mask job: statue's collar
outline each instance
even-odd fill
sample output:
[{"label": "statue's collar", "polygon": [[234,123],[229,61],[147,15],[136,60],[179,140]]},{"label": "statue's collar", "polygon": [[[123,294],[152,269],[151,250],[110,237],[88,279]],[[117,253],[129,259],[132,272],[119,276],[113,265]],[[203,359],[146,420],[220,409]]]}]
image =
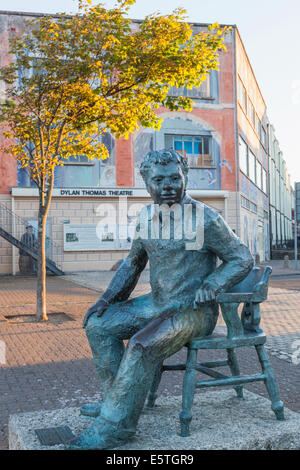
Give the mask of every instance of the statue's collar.
[{"label": "statue's collar", "polygon": [[[158,205],[160,204],[151,204],[148,208],[148,219],[149,221],[159,216],[159,212],[160,214],[161,212],[162,216],[171,214],[170,215],[174,220],[181,219],[182,217],[182,211],[170,211],[171,208],[166,204]],[[186,204],[190,204],[193,200],[185,193],[184,197],[183,198],[180,203],[174,204],[177,208],[182,207]]]}]

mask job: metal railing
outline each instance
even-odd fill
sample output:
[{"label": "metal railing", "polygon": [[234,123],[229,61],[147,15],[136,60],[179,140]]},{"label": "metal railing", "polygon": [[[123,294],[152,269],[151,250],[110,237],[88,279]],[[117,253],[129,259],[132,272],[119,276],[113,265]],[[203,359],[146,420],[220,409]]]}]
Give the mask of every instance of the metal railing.
[{"label": "metal railing", "polygon": [[[18,215],[9,208],[7,203],[1,202],[0,205],[0,227],[6,232],[21,243],[23,244],[22,237],[26,232],[26,227],[31,224],[33,237],[33,246],[29,247],[35,251],[37,250],[38,234],[38,230],[34,225],[35,221],[27,220],[22,217]],[[48,261],[56,266],[62,272],[63,251],[61,246],[57,244],[46,234],[46,256]]]}]

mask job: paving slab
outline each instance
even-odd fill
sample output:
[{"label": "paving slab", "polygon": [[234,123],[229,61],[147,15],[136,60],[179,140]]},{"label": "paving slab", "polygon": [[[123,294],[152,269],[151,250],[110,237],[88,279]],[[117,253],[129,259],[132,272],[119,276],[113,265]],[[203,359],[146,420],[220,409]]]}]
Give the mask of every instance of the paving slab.
[{"label": "paving slab", "polygon": [[[8,276],[0,278],[0,346],[5,344],[5,363],[0,363],[0,450],[8,448],[8,416],[16,413],[58,409],[68,407],[78,407],[102,398],[101,386],[95,368],[91,352],[82,324],[83,317],[89,306],[98,299],[101,291],[105,290],[113,274],[101,273],[76,273],[72,282],[65,278],[47,277],[47,305],[50,321],[45,323],[8,321],[5,317],[18,314],[25,317],[35,312],[36,290],[36,279]],[[279,386],[281,399],[289,409],[300,413],[300,276],[292,278],[288,277],[271,279],[268,300],[262,304],[262,326],[268,337],[266,347]],[[183,377],[182,371],[176,371],[164,374],[158,393],[162,396],[180,396]],[[254,348],[241,348],[237,351],[241,372],[245,374],[260,373],[261,371]],[[141,295],[149,291],[148,270],[145,270],[132,296]],[[199,361],[213,361],[225,359],[221,351],[199,351]],[[267,397],[266,389],[263,383],[246,384],[246,389]],[[180,363],[186,361],[186,351],[182,350],[167,361]],[[52,321],[52,317],[64,313],[71,317],[73,321]],[[224,328],[224,323],[220,317],[219,328]],[[88,285],[83,287],[80,280],[85,280]],[[228,368],[219,372],[231,374]]]},{"label": "paving slab", "polygon": [[[142,413],[135,439],[120,448],[123,450],[171,450],[175,449],[214,450],[300,450],[300,414],[286,409],[284,421],[277,421],[270,407],[270,401],[254,393],[246,391],[242,400],[236,397],[234,391],[230,390],[212,391],[196,394],[194,402],[190,437],[179,437],[179,413],[181,409],[181,398],[168,396],[157,400],[158,405],[152,410],[146,410]],[[35,432],[36,429],[64,426],[68,426],[75,436],[92,425],[93,419],[81,416],[77,407],[47,411],[17,414],[10,416],[9,425],[9,449],[14,450],[64,450],[64,444],[48,446],[42,445]]]}]

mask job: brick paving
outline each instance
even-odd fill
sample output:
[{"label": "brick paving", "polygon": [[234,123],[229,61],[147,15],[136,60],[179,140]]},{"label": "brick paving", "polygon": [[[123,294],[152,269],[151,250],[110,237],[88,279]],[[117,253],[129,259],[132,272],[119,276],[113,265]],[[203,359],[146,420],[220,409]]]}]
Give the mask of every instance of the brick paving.
[{"label": "brick paving", "polygon": [[[4,316],[17,315],[24,317],[35,312],[35,290],[36,282],[35,278],[9,277],[0,278],[0,340],[6,343],[6,364],[0,365],[0,449],[7,449],[7,424],[9,414],[46,409],[54,409],[69,406],[79,406],[101,398],[101,386],[96,374],[89,346],[82,327],[82,318],[88,307],[96,300],[111,278],[112,273],[83,273],[84,288],[79,275],[64,278],[48,277],[47,281],[49,322],[44,323],[7,321]],[[262,306],[262,326],[267,335],[271,363],[277,378],[282,399],[288,408],[300,412],[300,366],[291,361],[296,352],[292,347],[298,340],[300,345],[300,276],[292,279],[272,279],[268,299]],[[242,373],[248,374],[260,370],[254,348],[241,348],[237,350]],[[160,388],[160,394],[181,394],[182,372],[164,373]],[[150,291],[146,272],[132,295],[139,295]],[[221,351],[202,351],[199,360],[214,360],[220,357]],[[250,390],[267,397],[263,383],[258,383],[245,386]],[[59,311],[69,315],[64,321],[53,321],[52,316]],[[175,359],[180,361],[184,360],[185,350],[175,354]],[[219,325],[224,325],[220,318]],[[170,357],[169,362],[175,360]]]}]

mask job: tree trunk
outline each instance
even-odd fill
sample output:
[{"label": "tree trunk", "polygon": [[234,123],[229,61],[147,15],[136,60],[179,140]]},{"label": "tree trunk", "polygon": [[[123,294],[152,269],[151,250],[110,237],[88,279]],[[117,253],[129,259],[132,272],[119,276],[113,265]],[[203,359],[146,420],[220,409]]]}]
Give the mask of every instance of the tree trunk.
[{"label": "tree trunk", "polygon": [[37,321],[47,321],[48,319],[47,315],[46,300],[46,251],[45,247],[46,233],[46,228],[47,216],[45,213],[45,208],[41,204],[41,200],[40,203],[38,219],[38,249],[37,272],[37,308],[36,317]]},{"label": "tree trunk", "polygon": [[50,183],[47,189],[47,193],[46,198],[44,192],[40,190],[39,199],[38,230],[38,248],[37,271],[37,298],[36,321],[48,321],[46,299],[46,248],[45,244],[46,240],[46,226],[48,213],[52,196],[54,175],[52,171],[50,178]]}]

